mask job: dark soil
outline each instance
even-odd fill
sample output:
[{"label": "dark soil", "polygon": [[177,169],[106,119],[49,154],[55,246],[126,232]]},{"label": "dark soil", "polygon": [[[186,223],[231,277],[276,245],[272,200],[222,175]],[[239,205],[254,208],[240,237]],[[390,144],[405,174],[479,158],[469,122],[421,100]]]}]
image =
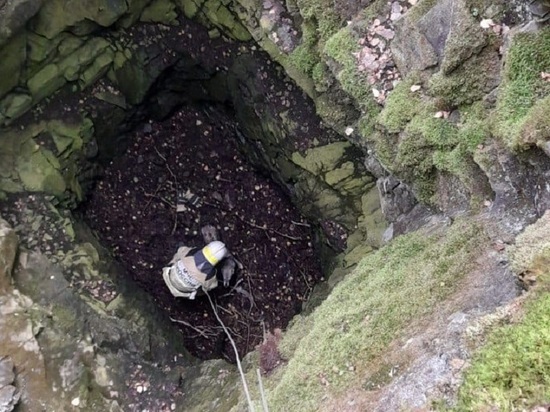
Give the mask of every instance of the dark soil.
[{"label": "dark soil", "polygon": [[[284,327],[300,309],[321,273],[312,243],[312,230],[276,184],[253,169],[238,151],[231,119],[222,113],[184,107],[163,123],[147,123],[131,138],[132,144],[125,154],[109,165],[86,205],[84,213],[90,225],[123,263],[137,282],[148,291],[181,329],[186,345],[191,353],[200,358],[224,357],[234,361],[234,353],[205,296],[200,296],[194,301],[172,297],[161,276],[162,267],[167,265],[180,243],[191,246],[203,246],[200,230],[203,225],[212,224],[217,227],[230,250],[243,263],[244,268],[234,279],[252,298],[229,288],[218,287],[211,295],[218,306],[217,311],[235,339],[241,356],[262,342],[264,331]],[[187,202],[185,211],[176,212],[176,193],[188,190],[197,195],[201,200],[195,207]]]}]

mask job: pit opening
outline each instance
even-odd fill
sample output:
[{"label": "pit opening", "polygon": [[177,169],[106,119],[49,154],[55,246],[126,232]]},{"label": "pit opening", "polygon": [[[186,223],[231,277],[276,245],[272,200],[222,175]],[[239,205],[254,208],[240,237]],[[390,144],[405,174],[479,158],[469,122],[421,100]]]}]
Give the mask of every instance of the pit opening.
[{"label": "pit opening", "polygon": [[[225,110],[211,106],[206,111],[197,106],[182,106],[164,121],[148,121],[131,132],[128,149],[105,167],[104,175],[96,184],[82,210],[85,220],[125,266],[131,275],[169,315],[179,329],[190,353],[202,359],[222,357],[234,362],[234,352],[213,313],[206,296],[200,296],[193,300],[172,297],[162,278],[162,268],[168,264],[179,245],[202,247],[201,227],[208,223],[217,227],[229,249],[245,266],[233,278],[229,288],[224,288],[221,281],[211,295],[217,304],[219,315],[232,334],[242,356],[263,341],[264,331],[285,327],[301,307],[322,275],[315,248],[314,230],[291,202],[287,194],[268,176],[256,170],[239,150],[235,122]],[[192,201],[177,200],[183,192],[195,195]]]}]

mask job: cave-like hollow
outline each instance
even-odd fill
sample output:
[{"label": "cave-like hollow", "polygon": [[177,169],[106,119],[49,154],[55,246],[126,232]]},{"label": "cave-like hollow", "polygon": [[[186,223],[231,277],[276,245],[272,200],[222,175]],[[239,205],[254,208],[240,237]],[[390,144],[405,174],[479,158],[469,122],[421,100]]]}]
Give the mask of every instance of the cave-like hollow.
[{"label": "cave-like hollow", "polygon": [[[192,354],[200,358],[224,357],[233,360],[233,350],[215,317],[206,296],[200,296],[193,300],[172,297],[160,274],[180,244],[202,248],[201,227],[207,224],[216,225],[228,247],[245,267],[234,276],[230,288],[224,288],[221,283],[211,294],[217,305],[219,315],[232,334],[242,354],[247,353],[262,341],[264,329],[283,328],[300,309],[322,274],[316,253],[313,228],[292,203],[286,193],[268,176],[255,169],[238,149],[233,119],[219,110],[205,111],[192,106],[177,109],[172,116],[163,121],[143,124],[132,132],[127,150],[108,164],[82,209],[86,221],[98,234],[101,241],[112,250],[138,284],[144,288],[182,331],[186,346]],[[191,193],[197,196],[192,202],[178,201],[178,194]]]},{"label": "cave-like hollow", "polygon": [[[323,278],[321,255],[326,258],[327,248],[320,247],[319,222],[306,219],[293,198],[292,179],[280,172],[281,157],[288,153],[339,140],[335,133],[322,125],[311,102],[277,66],[251,44],[215,43],[198,30],[189,41],[166,42],[173,47],[162,51],[166,63],[141,103],[131,113],[120,116],[107,105],[92,97],[84,102],[94,119],[101,167],[100,177],[94,178],[79,212],[104,245],[111,249],[133,279],[148,292],[180,330],[189,353],[201,359],[224,358],[234,362],[234,352],[206,297],[201,296],[192,301],[172,296],[162,278],[162,268],[167,265],[179,245],[202,247],[201,227],[209,223],[217,227],[229,249],[244,265],[227,289],[221,285],[211,293],[221,319],[232,335],[242,357],[262,342],[265,332],[285,327],[294,315],[301,311],[315,284]],[[136,36],[154,37],[155,25],[136,28]],[[96,94],[111,90],[109,80],[103,79],[95,88]],[[196,195],[193,202],[177,201],[185,193]],[[283,121],[299,126],[289,133]],[[343,234],[333,234],[342,243]],[[105,294],[106,304],[111,295]],[[165,29],[162,34],[170,38]]]}]

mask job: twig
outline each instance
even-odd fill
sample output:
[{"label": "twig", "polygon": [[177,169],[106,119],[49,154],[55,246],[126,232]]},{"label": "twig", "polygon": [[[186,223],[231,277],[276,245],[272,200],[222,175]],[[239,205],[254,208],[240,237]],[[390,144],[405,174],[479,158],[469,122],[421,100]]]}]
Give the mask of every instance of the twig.
[{"label": "twig", "polygon": [[[303,240],[302,238],[293,236],[280,232],[275,229],[265,226],[261,226],[246,220],[242,217],[235,213],[234,216],[235,216],[244,223],[258,229],[260,229],[267,233],[269,231],[294,241],[298,241]],[[217,204],[202,200],[204,204],[230,213],[231,212]],[[300,223],[293,222],[292,223],[298,224]],[[301,225],[306,225],[305,223]]]},{"label": "twig", "polygon": [[152,194],[144,192],[144,196],[152,198],[156,198],[161,201],[165,203],[171,207],[175,207],[175,205],[171,202],[161,197],[156,195],[157,194]]},{"label": "twig", "polygon": [[[153,146],[154,149],[158,155],[165,163],[165,165],[168,171],[172,176],[174,178],[175,188],[175,197],[177,203],[178,193],[178,183],[177,178],[173,171],[171,169],[166,158],[159,151],[156,147],[157,146]],[[173,235],[175,232],[177,227],[178,215],[177,210],[177,206],[174,206],[174,223],[171,234]]]},{"label": "twig", "polygon": [[[204,331],[196,327],[195,327],[187,322],[182,320],[178,320],[171,317],[170,316],[170,320],[173,322],[182,324],[192,329],[198,333],[205,338],[208,339],[209,337]],[[213,334],[212,332],[211,336],[215,336],[214,332]]]},{"label": "twig", "polygon": [[302,238],[292,236],[278,231],[274,229],[270,228],[266,226],[261,226],[246,220],[240,216],[236,214],[235,214],[242,222],[258,229],[260,229],[266,231],[270,231],[275,233],[283,237],[296,241],[302,240]]},{"label": "twig", "polygon": [[310,226],[311,228],[311,225],[307,223],[298,222],[291,220],[291,223],[295,225],[304,226],[309,228]]},{"label": "twig", "polygon": [[269,411],[265,394],[262,381],[261,373],[259,368],[256,369],[258,381],[262,403],[263,411],[265,412],[269,412]]},{"label": "twig", "polygon": [[157,194],[161,187],[163,183],[161,181],[157,187],[152,195],[148,195],[145,191],[144,194],[144,195],[150,197],[150,198],[142,210],[142,214],[145,212],[152,201],[154,197],[156,197]]},{"label": "twig", "polygon": [[205,289],[204,291],[207,296],[215,316],[222,327],[228,338],[230,342],[235,353],[237,365],[241,378],[249,409],[250,412],[254,412],[254,407],[250,395],[245,377],[244,371],[243,371],[237,347],[231,335],[219,316],[215,306],[208,292]]},{"label": "twig", "polygon": [[225,294],[220,296],[220,298],[226,297],[232,295],[232,294],[237,288],[239,284],[243,282],[243,280],[242,278],[238,280],[228,293]]}]

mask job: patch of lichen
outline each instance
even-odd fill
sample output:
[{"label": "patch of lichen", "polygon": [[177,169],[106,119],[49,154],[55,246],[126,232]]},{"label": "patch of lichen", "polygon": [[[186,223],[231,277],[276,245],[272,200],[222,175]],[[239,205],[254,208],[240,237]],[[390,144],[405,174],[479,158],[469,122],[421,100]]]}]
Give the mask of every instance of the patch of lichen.
[{"label": "patch of lichen", "polygon": [[493,130],[494,134],[505,142],[510,149],[519,150],[526,148],[531,142],[524,140],[521,132],[527,121],[532,124],[540,121],[535,117],[541,113],[540,107],[536,105],[537,101],[546,97],[550,94],[550,83],[541,77],[541,73],[547,71],[550,66],[550,28],[546,27],[536,33],[518,33],[513,37],[512,44],[507,54],[503,72],[503,78],[498,97]]},{"label": "patch of lichen", "polygon": [[377,370],[369,371],[369,361],[382,355],[392,341],[406,328],[410,321],[428,314],[443,300],[451,294],[473,263],[485,236],[478,227],[462,223],[454,224],[447,232],[439,232],[430,236],[418,232],[397,238],[389,245],[363,259],[354,272],[343,279],[324,302],[310,315],[296,324],[301,330],[297,332],[289,331],[284,337],[280,347],[284,357],[290,360],[273,381],[267,382],[269,406],[275,410],[318,410],[324,393],[329,391],[336,395],[351,385],[360,385],[358,375],[362,380]]}]

